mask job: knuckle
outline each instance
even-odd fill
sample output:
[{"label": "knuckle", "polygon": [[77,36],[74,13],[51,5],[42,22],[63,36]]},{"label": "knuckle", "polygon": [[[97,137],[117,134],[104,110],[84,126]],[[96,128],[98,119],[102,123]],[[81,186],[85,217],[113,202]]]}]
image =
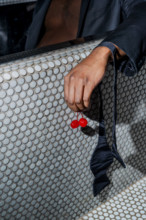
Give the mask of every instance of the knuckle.
[{"label": "knuckle", "polygon": [[90,81],[86,76],[85,78],[85,84],[91,83],[90,82]]},{"label": "knuckle", "polygon": [[87,86],[93,87],[94,83],[94,80],[92,80],[88,77],[85,77],[84,80],[84,84]]},{"label": "knuckle", "polygon": [[84,76],[80,74],[79,76],[78,74],[78,80],[83,81],[84,80]]},{"label": "knuckle", "polygon": [[87,79],[86,83],[92,87],[93,87],[94,83],[94,80],[88,79]]},{"label": "knuckle", "polygon": [[86,75],[85,80],[86,83],[92,85],[90,84],[94,84],[95,78],[87,77]]},{"label": "knuckle", "polygon": [[74,75],[70,75],[70,79],[72,82],[75,78],[75,76]]}]

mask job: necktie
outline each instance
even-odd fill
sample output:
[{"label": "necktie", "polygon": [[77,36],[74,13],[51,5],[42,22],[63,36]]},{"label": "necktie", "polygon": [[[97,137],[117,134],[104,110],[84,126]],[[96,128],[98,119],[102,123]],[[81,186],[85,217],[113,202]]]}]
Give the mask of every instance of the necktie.
[{"label": "necktie", "polygon": [[117,150],[116,137],[116,120],[117,114],[116,109],[117,89],[117,71],[116,52],[116,48],[112,43],[108,42],[103,42],[97,46],[104,46],[108,47],[111,51],[113,56],[114,74],[113,92],[114,94],[113,98],[114,103],[113,112],[113,119],[112,140],[112,147],[110,148],[107,142],[103,112],[103,104],[101,90],[101,86],[99,83],[98,87],[100,98],[99,120],[99,134],[98,143],[91,157],[90,164],[90,168],[94,176],[93,187],[93,195],[96,196],[101,192],[101,190],[105,188],[110,182],[106,174],[107,170],[112,163],[113,162],[113,158],[116,158],[121,164],[124,168],[126,167],[122,159]]}]

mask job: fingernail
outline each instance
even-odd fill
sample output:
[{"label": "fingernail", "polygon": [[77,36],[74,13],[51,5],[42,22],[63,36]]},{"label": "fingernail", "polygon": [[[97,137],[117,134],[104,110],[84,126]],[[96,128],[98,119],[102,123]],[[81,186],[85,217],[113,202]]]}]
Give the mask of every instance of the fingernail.
[{"label": "fingernail", "polygon": [[90,106],[86,108],[82,111],[84,112],[89,111],[91,107],[92,106]]}]

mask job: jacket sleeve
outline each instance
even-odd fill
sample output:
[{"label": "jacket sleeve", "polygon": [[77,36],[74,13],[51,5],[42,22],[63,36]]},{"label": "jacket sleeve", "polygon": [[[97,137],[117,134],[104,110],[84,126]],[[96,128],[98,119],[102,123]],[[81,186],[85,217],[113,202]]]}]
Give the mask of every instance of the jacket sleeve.
[{"label": "jacket sleeve", "polygon": [[113,31],[104,39],[103,43],[106,42],[112,42],[125,52],[127,56],[124,60],[120,62],[119,69],[128,76],[132,76],[139,71],[144,62],[146,54],[146,0],[142,0],[144,1],[140,1],[132,7],[129,6],[128,11],[128,15],[126,19]]}]

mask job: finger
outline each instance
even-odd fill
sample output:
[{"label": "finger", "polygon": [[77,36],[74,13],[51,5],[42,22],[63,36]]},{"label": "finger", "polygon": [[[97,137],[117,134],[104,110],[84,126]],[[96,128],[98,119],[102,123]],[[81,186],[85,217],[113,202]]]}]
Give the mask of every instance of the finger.
[{"label": "finger", "polygon": [[75,85],[75,103],[79,110],[80,108],[81,111],[85,109],[85,107],[83,101],[83,95],[84,87],[84,83],[83,79],[78,79],[78,80]]},{"label": "finger", "polygon": [[68,98],[69,94],[68,96],[69,86],[69,78],[70,77],[66,76],[64,78],[64,98],[66,102],[68,102]]},{"label": "finger", "polygon": [[80,109],[74,104],[72,105],[67,102],[68,107],[75,112],[80,112]]},{"label": "finger", "polygon": [[85,86],[84,88],[83,99],[84,105],[87,109],[90,105],[90,98],[93,90],[95,86],[94,85],[91,81],[88,81]]},{"label": "finger", "polygon": [[68,91],[68,97],[67,101],[68,99],[67,103],[70,108],[74,111],[79,111],[79,110],[75,103],[75,77],[72,75],[71,74],[69,78]]}]

